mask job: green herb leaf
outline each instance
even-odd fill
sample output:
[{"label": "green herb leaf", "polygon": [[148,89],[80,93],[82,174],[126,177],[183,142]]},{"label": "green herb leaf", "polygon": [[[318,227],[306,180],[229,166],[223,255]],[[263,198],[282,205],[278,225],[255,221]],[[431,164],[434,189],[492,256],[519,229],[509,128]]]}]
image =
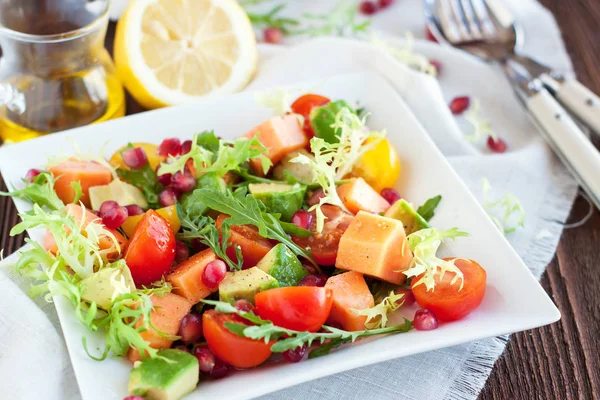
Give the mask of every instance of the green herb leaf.
[{"label": "green herb leaf", "polygon": [[525,212],[520,202],[517,197],[509,193],[497,200],[491,200],[489,197],[489,192],[492,188],[488,180],[484,178],[482,180],[484,201],[483,202],[483,207],[488,215],[501,232],[505,235],[511,233],[524,226],[525,218]]},{"label": "green herb leaf", "polygon": [[121,179],[126,182],[139,188],[142,192],[150,208],[155,209],[161,207],[158,203],[158,195],[163,188],[158,182],[156,174],[148,163],[141,168],[125,170],[127,169],[117,168],[116,172]]},{"label": "green herb leaf", "polygon": [[404,293],[395,294],[394,291],[390,291],[388,296],[384,298],[381,302],[377,304],[373,307],[361,310],[351,310],[358,315],[366,316],[367,318],[364,325],[368,329],[385,328],[387,325],[388,317],[388,313],[396,311],[399,308],[404,304]]},{"label": "green herb leaf", "polygon": [[422,205],[417,209],[417,213],[424,219],[428,221],[434,216],[434,212],[442,198],[441,194],[436,196],[429,199]]},{"label": "green herb leaf", "polygon": [[248,327],[247,325],[234,323],[230,322],[225,322],[224,324],[227,329],[231,332],[235,334],[240,337],[246,337],[244,334],[244,330]]},{"label": "green herb leaf", "polygon": [[200,146],[214,153],[218,153],[220,143],[220,139],[214,134],[214,131],[204,131],[196,136],[196,143]]},{"label": "green herb leaf", "polygon": [[[285,34],[289,34],[292,28],[299,25],[299,21],[295,19],[280,16],[280,12],[285,8],[285,4],[280,4],[265,13],[257,13],[246,10],[248,17],[253,25],[259,27],[267,27],[280,29]],[[245,8],[253,4],[242,5]]]},{"label": "green herb leaf", "polygon": [[[54,190],[54,185],[56,180],[52,174],[48,172],[42,172],[31,181],[23,179],[25,186],[23,189],[15,190],[12,193],[0,191],[0,196],[9,196],[22,199],[46,208],[50,210],[59,210],[64,208],[64,204],[60,199]],[[78,189],[81,189],[80,184]]]},{"label": "green herb leaf", "polygon": [[326,355],[330,353],[332,349],[339,347],[346,342],[342,339],[333,339],[328,342],[309,352],[308,358],[311,359],[319,357]]}]

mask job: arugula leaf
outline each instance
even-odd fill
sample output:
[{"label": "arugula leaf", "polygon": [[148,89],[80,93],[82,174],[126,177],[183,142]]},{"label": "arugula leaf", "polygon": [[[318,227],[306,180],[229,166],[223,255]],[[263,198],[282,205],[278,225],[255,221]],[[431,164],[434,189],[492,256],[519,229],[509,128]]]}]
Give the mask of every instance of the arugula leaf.
[{"label": "arugula leaf", "polygon": [[416,212],[427,221],[428,221],[434,216],[434,212],[442,198],[441,194],[436,196],[431,198],[427,200],[424,204],[419,207]]},{"label": "arugula leaf", "polygon": [[[248,17],[253,25],[260,27],[278,28],[285,34],[291,34],[291,28],[295,27],[299,25],[299,21],[295,19],[283,17],[279,15],[280,11],[285,8],[285,4],[280,4],[265,13],[254,13],[246,10]],[[241,3],[244,8],[251,4],[245,5]]]},{"label": "arugula leaf", "polygon": [[196,136],[196,143],[200,146],[214,153],[218,152],[220,140],[214,133],[214,131],[204,131],[197,135]]},{"label": "arugula leaf", "polygon": [[342,339],[333,339],[328,342],[309,352],[308,358],[311,359],[323,356],[329,354],[332,349],[339,347],[346,342]]},{"label": "arugula leaf", "polygon": [[155,209],[161,207],[158,203],[158,195],[163,187],[158,182],[156,174],[148,163],[141,168],[125,170],[127,169],[117,168],[116,172],[122,180],[135,186],[142,190],[142,192],[150,208]]},{"label": "arugula leaf", "polygon": [[264,212],[264,206],[251,195],[247,194],[243,196],[239,194],[234,194],[228,188],[224,193],[213,189],[198,189],[196,192],[199,200],[211,209],[230,216],[229,218],[224,221],[222,228],[228,228],[234,225],[252,225],[256,227],[262,237],[273,239],[285,244],[296,255],[304,258],[311,262],[319,271],[321,270],[308,251],[299,246],[289,238],[280,221],[271,214]]},{"label": "arugula leaf", "polygon": [[[51,210],[59,210],[64,208],[64,203],[60,199],[54,190],[54,185],[56,180],[52,174],[48,172],[42,172],[30,181],[23,179],[25,186],[23,189],[15,190],[12,193],[0,191],[0,196],[9,196],[23,199]],[[75,188],[77,194],[81,193],[81,187],[77,181],[77,185],[72,186]]]},{"label": "arugula leaf", "polygon": [[195,190],[203,188],[211,188],[216,190],[223,191],[228,187],[225,181],[214,172],[210,172],[203,175],[197,179],[196,188],[190,193],[186,193],[181,197],[180,202],[183,209],[188,216],[193,219],[204,215],[208,209],[197,197]]}]

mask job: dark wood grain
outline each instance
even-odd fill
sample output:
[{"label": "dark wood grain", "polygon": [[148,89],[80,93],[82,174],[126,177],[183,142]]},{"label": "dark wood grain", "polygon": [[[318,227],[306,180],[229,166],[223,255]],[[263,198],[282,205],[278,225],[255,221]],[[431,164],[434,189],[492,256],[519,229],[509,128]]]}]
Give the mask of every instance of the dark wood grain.
[{"label": "dark wood grain", "polygon": [[[563,234],[555,258],[550,264],[541,281],[543,287],[551,296],[561,311],[562,320],[549,326],[513,335],[502,357],[497,361],[493,372],[479,398],[483,400],[494,399],[600,399],[600,215],[596,210],[591,220],[581,227],[567,230]],[[600,0],[540,0],[543,4],[553,12],[561,28],[579,80],[596,92],[600,94]],[[9,229],[17,222],[16,209],[8,198],[0,197],[0,249],[4,249],[5,254],[11,254],[24,243],[24,235],[9,237]],[[577,221],[588,211],[588,204],[580,197],[576,202],[571,213],[571,221]],[[144,111],[128,94],[126,111],[130,114]],[[114,24],[110,25],[107,37],[107,48],[111,49],[114,35]],[[7,189],[0,176],[0,190]]]}]

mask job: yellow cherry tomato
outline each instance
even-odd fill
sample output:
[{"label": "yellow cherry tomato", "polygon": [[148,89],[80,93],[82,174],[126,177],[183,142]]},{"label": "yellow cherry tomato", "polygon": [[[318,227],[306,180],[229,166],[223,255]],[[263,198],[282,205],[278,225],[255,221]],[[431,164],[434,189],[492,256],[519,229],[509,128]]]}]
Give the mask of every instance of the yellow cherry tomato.
[{"label": "yellow cherry tomato", "polygon": [[[145,152],[147,156],[150,165],[152,169],[156,169],[159,163],[165,159],[157,154],[158,145],[150,143],[137,142],[131,144],[135,147],[141,147]],[[126,169],[130,169],[125,164],[122,159],[121,152],[126,149],[127,145],[117,150],[111,157],[109,162],[112,166],[121,168]]]},{"label": "yellow cherry tomato", "polygon": [[[175,233],[179,231],[181,224],[177,214],[176,205],[173,205],[155,210],[158,214],[167,220]],[[132,236],[138,224],[141,220],[144,214],[128,217],[125,221],[121,226],[122,229],[128,237]]]},{"label": "yellow cherry tomato", "polygon": [[389,188],[394,187],[399,177],[401,169],[400,161],[397,152],[387,138],[371,138],[366,141],[366,145],[375,141],[379,142],[372,148],[363,154],[356,163],[351,173],[352,176],[361,177],[378,192],[385,188]]}]

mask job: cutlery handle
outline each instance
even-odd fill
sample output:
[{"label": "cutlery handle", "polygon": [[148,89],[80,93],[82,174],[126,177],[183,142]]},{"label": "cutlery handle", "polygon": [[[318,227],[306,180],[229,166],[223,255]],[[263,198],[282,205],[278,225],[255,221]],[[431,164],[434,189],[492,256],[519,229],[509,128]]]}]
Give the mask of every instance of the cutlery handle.
[{"label": "cutlery handle", "polygon": [[598,209],[600,209],[600,153],[593,145],[565,110],[546,89],[542,89],[527,100],[527,107],[536,120],[540,124],[547,139],[558,155],[578,181]]}]

